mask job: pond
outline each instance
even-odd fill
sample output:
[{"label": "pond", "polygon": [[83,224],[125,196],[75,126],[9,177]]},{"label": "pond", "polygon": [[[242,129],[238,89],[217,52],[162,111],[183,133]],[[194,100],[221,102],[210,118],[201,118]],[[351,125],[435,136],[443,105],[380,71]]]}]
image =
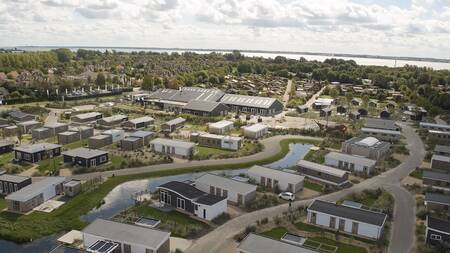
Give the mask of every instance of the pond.
[{"label": "pond", "polygon": [[[127,182],[117,186],[105,197],[103,205],[83,216],[82,219],[90,222],[98,218],[103,218],[107,219],[124,210],[134,205],[133,194],[147,190],[154,191],[156,187],[164,183],[175,180],[179,181],[194,180],[205,172],[199,173],[190,173],[173,176],[147,179]],[[37,253],[46,253],[55,248],[59,244],[56,240],[59,236],[53,235],[25,244],[17,244],[8,241],[0,240],[0,252],[28,253],[30,252]],[[282,159],[266,166],[271,168],[278,169],[288,168],[292,167],[307,154],[312,145],[302,144],[290,144],[288,154]],[[216,171],[211,172],[211,173],[229,176],[239,175],[247,172],[248,169],[237,169],[239,170]]]}]

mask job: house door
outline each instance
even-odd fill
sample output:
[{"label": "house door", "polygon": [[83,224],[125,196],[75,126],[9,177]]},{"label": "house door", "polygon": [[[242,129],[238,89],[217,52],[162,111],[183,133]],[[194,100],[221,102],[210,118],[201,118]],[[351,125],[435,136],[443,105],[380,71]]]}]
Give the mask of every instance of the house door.
[{"label": "house door", "polygon": [[265,186],[266,182],[265,184],[266,181],[265,179],[267,179],[265,177],[261,177],[261,185]]},{"label": "house door", "polygon": [[96,165],[96,161],[97,160],[94,159],[90,160],[90,165],[91,167],[95,167]]},{"label": "house door", "polygon": [[317,214],[315,213],[311,213],[311,218],[310,223],[315,224],[316,224]]},{"label": "house door", "polygon": [[330,222],[329,227],[333,229],[337,228],[336,227],[336,217],[330,217]]},{"label": "house door", "polygon": [[214,186],[210,186],[210,194],[214,194],[215,193],[215,189]]},{"label": "house door", "polygon": [[287,191],[294,193],[293,184],[289,183],[288,186]]},{"label": "house door", "polygon": [[358,232],[359,224],[357,222],[353,222],[352,225],[352,233],[354,234],[358,234]]},{"label": "house door", "polygon": [[206,219],[206,209],[203,209],[203,219]]},{"label": "house door", "polygon": [[272,179],[271,178],[267,178],[267,187],[271,188],[272,186]]},{"label": "house door", "polygon": [[177,208],[182,209],[184,210],[185,208],[185,200],[183,199],[177,198]]},{"label": "house door", "polygon": [[243,198],[242,194],[238,194],[237,197],[237,203],[238,205],[242,205],[243,203]]},{"label": "house door", "polygon": [[345,220],[344,219],[340,219],[339,222],[339,228],[337,229],[344,231],[345,229]]}]

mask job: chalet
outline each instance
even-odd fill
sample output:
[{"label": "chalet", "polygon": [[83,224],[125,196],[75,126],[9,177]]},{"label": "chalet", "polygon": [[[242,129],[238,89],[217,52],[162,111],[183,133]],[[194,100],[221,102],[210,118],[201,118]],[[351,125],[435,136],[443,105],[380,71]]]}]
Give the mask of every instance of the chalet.
[{"label": "chalet", "polygon": [[119,125],[123,123],[124,122],[128,121],[128,116],[120,114],[119,114],[108,117],[102,118],[98,120],[97,121],[98,124],[104,127],[111,127]]},{"label": "chalet", "polygon": [[343,153],[333,152],[329,152],[325,157],[325,165],[331,166],[342,170],[346,170],[354,172],[361,172],[368,175],[374,170],[377,162],[376,160],[372,160],[364,157],[351,155]]},{"label": "chalet", "polygon": [[78,114],[71,117],[71,121],[74,123],[83,124],[93,123],[102,118],[103,117],[102,113],[96,112],[90,112],[88,113]]},{"label": "chalet", "polygon": [[303,189],[304,177],[300,175],[284,171],[272,169],[256,165],[253,165],[248,171],[248,176],[262,186],[271,189],[275,189],[277,186],[280,191],[286,191],[294,193],[298,192]]},{"label": "chalet", "polygon": [[331,107],[331,105],[335,104],[335,100],[330,98],[317,98],[313,104],[312,103],[312,108],[315,110],[320,110],[326,108]]},{"label": "chalet", "polygon": [[232,121],[222,120],[214,123],[209,123],[208,128],[209,133],[214,134],[224,134],[228,133],[234,128],[234,124]]},{"label": "chalet", "polygon": [[34,120],[29,121],[21,122],[17,123],[17,125],[22,133],[27,134],[31,133],[32,129],[38,128],[42,126],[42,123],[38,121]]},{"label": "chalet", "polygon": [[193,100],[189,102],[182,108],[182,113],[195,115],[198,116],[210,117],[223,116],[227,115],[229,110],[228,106],[218,102],[210,101]]},{"label": "chalet", "polygon": [[450,221],[443,220],[439,219],[429,216],[427,216],[426,221],[426,233],[425,231],[426,242],[433,245],[435,244],[446,243],[450,243]]},{"label": "chalet", "polygon": [[362,115],[358,112],[350,112],[349,115],[349,119],[354,120],[359,120],[361,116]]},{"label": "chalet", "polygon": [[389,154],[390,150],[390,144],[386,142],[379,141],[379,140],[373,137],[368,137],[364,138],[358,137],[354,137],[345,141],[342,145],[342,152],[353,155],[362,156],[371,159],[379,161],[385,158]]},{"label": "chalet", "polygon": [[227,198],[207,193],[200,190],[189,184],[176,181],[172,181],[158,186],[157,189],[159,190],[160,202],[173,207],[190,213],[202,219],[208,220],[210,221],[227,211]]},{"label": "chalet", "polygon": [[243,127],[243,136],[251,139],[258,139],[264,137],[268,132],[268,126],[264,124],[257,123],[250,126],[247,126]]},{"label": "chalet", "polygon": [[7,204],[8,210],[13,212],[26,213],[30,211],[36,207],[57,195],[62,194],[63,190],[62,185],[65,180],[64,177],[46,177],[39,181],[28,185],[21,189],[5,197]]},{"label": "chalet", "polygon": [[382,213],[344,205],[340,205],[330,202],[320,200],[316,200],[307,208],[307,222],[314,225],[356,236],[376,240],[380,239],[387,219],[387,215]]},{"label": "chalet", "polygon": [[13,151],[14,147],[14,142],[10,141],[2,140],[0,140],[0,154],[3,154],[8,153]]},{"label": "chalet", "polygon": [[194,153],[194,151],[195,143],[177,140],[161,138],[157,138],[150,141],[150,146],[151,150],[155,152],[186,159],[191,159]]},{"label": "chalet", "polygon": [[83,248],[92,253],[116,253],[120,252],[129,253],[170,253],[170,232],[167,232],[141,226],[100,219],[96,219],[81,231],[82,232]]},{"label": "chalet", "polygon": [[56,144],[48,143],[40,143],[38,144],[26,145],[22,145],[14,148],[15,155],[15,159],[19,161],[24,161],[34,163],[54,157],[61,155],[61,146]]},{"label": "chalet", "polygon": [[325,183],[326,184],[336,186],[342,186],[348,183],[348,172],[343,170],[320,164],[304,160],[300,160],[297,164],[298,169],[301,174],[310,179]]},{"label": "chalet", "polygon": [[450,172],[450,157],[448,156],[446,156],[434,154],[431,158],[431,169],[442,170],[446,170]]},{"label": "chalet", "polygon": [[122,125],[125,128],[129,129],[133,129],[137,130],[138,129],[142,129],[146,128],[151,125],[154,124],[154,119],[151,117],[147,116],[143,116],[138,118],[132,119],[128,121],[123,122]]},{"label": "chalet", "polygon": [[332,109],[330,108],[322,108],[324,109],[320,109],[320,117],[328,117],[332,115]]},{"label": "chalet", "polygon": [[68,131],[75,132],[77,132],[78,133],[80,137],[79,139],[84,139],[88,138],[92,136],[94,136],[94,129],[93,127],[85,126],[75,126],[77,127],[72,127],[68,129]]},{"label": "chalet", "polygon": [[80,140],[80,134],[76,132],[69,131],[65,131],[65,132],[58,133],[57,137],[58,141],[58,144],[63,145],[64,145],[76,142]]},{"label": "chalet", "polygon": [[156,134],[153,132],[148,131],[144,131],[140,130],[142,131],[137,131],[129,134],[129,137],[134,137],[140,139],[141,143],[142,141],[142,146],[146,146],[149,145],[150,141]]},{"label": "chalet", "polygon": [[441,172],[428,170],[424,170],[423,173],[422,179],[423,181],[423,185],[438,190],[450,191],[450,174],[443,173]]},{"label": "chalet", "polygon": [[361,133],[363,136],[370,137],[374,137],[384,141],[396,142],[396,141],[400,140],[401,136],[401,132],[399,131],[386,130],[382,129],[368,128],[365,127],[361,128]]},{"label": "chalet", "polygon": [[110,135],[106,135],[100,134],[102,135],[98,135],[90,137],[89,136],[88,143],[88,147],[92,149],[96,149],[104,147],[112,144],[112,136]]},{"label": "chalet", "polygon": [[278,114],[282,112],[284,107],[282,103],[278,100],[274,98],[264,97],[249,96],[232,94],[225,94],[220,100],[220,102],[228,106],[230,110],[239,113],[248,113],[254,115],[268,116],[272,116]]},{"label": "chalet", "polygon": [[49,138],[53,136],[52,131],[51,129],[44,127],[40,127],[42,128],[36,128],[31,130],[32,138],[35,140],[40,140]]},{"label": "chalet", "polygon": [[341,105],[337,106],[337,110],[336,108],[337,113],[342,114],[346,114],[348,111],[348,107],[346,106]]},{"label": "chalet", "polygon": [[125,131],[121,129],[110,129],[105,131],[104,132],[103,130],[102,135],[107,135],[111,136],[113,144],[121,141],[125,136]]},{"label": "chalet", "polygon": [[435,155],[448,156],[450,157],[450,146],[440,145],[436,145],[434,149],[434,153]]},{"label": "chalet", "polygon": [[30,177],[15,175],[6,174],[2,174],[1,176],[0,174],[0,194],[3,195],[7,195],[11,193],[15,192],[31,184],[32,182],[31,178]]},{"label": "chalet", "polygon": [[13,121],[18,122],[22,122],[31,121],[36,119],[36,116],[22,112],[23,111],[14,110],[16,111],[11,111],[9,114],[9,116]]},{"label": "chalet", "polygon": [[82,184],[80,180],[73,179],[69,181],[64,183],[63,184],[63,189],[64,195],[69,197],[73,197],[82,191]]},{"label": "chalet", "polygon": [[[241,146],[242,142],[242,138],[241,137],[229,136],[219,135],[207,133],[202,133],[204,134],[199,134],[192,139],[190,140],[196,141],[201,146],[216,148],[234,150],[239,150]],[[191,134],[192,137],[195,134]]]},{"label": "chalet", "polygon": [[100,150],[95,149],[91,149],[80,147],[82,148],[78,148],[66,151],[62,153],[64,163],[78,166],[86,168],[91,168],[108,162],[108,152]]},{"label": "chalet", "polygon": [[183,127],[186,121],[184,118],[179,117],[174,119],[173,119],[162,124],[161,125],[161,130],[166,133],[171,133]]},{"label": "chalet", "polygon": [[439,210],[450,211],[450,195],[446,195],[438,193],[432,193],[428,192],[425,194],[424,205],[428,208],[426,209],[430,211],[435,210]]},{"label": "chalet", "polygon": [[246,205],[253,201],[256,197],[256,190],[257,186],[251,184],[220,176],[213,174],[207,173],[195,179],[195,187],[205,192],[209,192],[210,194],[219,196],[227,198],[228,201],[238,205]]},{"label": "chalet", "polygon": [[56,122],[54,123],[45,124],[44,127],[50,129],[51,133],[51,136],[56,136],[57,134],[68,130],[69,126],[69,125],[65,123]]}]

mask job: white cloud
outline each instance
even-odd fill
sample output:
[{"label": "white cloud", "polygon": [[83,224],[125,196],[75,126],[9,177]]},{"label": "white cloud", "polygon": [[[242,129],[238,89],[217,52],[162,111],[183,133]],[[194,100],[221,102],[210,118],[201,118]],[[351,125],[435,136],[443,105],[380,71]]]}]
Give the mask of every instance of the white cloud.
[{"label": "white cloud", "polygon": [[450,41],[450,2],[446,0],[410,0],[410,4],[406,6],[395,4],[381,4],[377,1],[357,0],[220,0],[104,0],[1,0],[0,5],[0,28],[3,36],[0,36],[0,46],[37,45],[147,46],[166,47],[227,48],[332,52],[450,57],[449,44],[444,42]]}]

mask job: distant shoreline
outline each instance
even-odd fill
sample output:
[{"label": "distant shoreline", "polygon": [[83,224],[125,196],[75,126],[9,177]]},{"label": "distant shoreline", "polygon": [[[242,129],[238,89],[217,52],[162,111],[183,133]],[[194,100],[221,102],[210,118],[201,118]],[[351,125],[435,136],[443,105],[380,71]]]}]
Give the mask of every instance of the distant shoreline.
[{"label": "distant shoreline", "polygon": [[450,59],[431,58],[425,57],[415,57],[393,56],[362,54],[329,53],[313,52],[289,51],[263,50],[234,49],[219,49],[197,48],[185,48],[171,47],[167,48],[161,47],[112,47],[104,46],[106,47],[88,46],[17,46],[15,47],[3,47],[8,49],[13,48],[21,49],[27,51],[31,51],[34,49],[42,49],[40,50],[49,49],[63,48],[76,49],[96,49],[115,50],[122,49],[136,51],[144,50],[148,51],[157,50],[176,51],[180,51],[219,52],[231,52],[234,50],[244,53],[255,53],[278,54],[301,55],[310,55],[317,56],[334,57],[357,58],[376,59],[389,60],[429,62],[438,63],[450,63]]}]

